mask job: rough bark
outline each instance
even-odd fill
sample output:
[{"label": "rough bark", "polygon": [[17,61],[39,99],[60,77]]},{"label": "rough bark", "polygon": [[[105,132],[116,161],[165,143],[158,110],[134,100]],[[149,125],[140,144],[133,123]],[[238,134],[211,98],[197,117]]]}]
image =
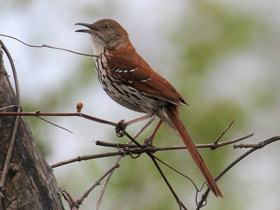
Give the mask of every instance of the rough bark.
[{"label": "rough bark", "polygon": [[[2,200],[0,204],[0,210],[12,209],[29,210],[57,210],[64,209],[58,192],[58,188],[52,169],[44,159],[35,142],[31,132],[24,118],[20,117],[14,146],[6,180],[5,182]],[[16,117],[12,116],[0,116],[0,179],[3,173],[3,169]],[[3,64],[2,51],[0,53],[0,108],[16,104],[16,98]],[[16,107],[0,110],[3,111],[17,111]]]}]

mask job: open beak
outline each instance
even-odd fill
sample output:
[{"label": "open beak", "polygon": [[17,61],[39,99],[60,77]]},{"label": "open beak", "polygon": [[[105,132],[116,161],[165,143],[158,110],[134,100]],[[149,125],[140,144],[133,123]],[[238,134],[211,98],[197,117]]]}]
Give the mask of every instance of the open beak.
[{"label": "open beak", "polygon": [[95,31],[98,31],[98,29],[94,26],[92,24],[82,23],[77,23],[74,25],[79,25],[84,26],[90,29],[84,29],[76,30],[76,32],[80,32],[91,33]]}]

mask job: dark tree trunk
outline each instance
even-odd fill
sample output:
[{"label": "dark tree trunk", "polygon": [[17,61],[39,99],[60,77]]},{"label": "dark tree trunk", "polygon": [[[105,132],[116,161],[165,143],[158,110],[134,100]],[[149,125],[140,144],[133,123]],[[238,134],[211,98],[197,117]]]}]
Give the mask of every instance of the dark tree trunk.
[{"label": "dark tree trunk", "polygon": [[[4,187],[2,201],[0,204],[0,210],[10,209],[31,210],[57,210],[64,209],[62,205],[61,199],[58,193],[58,187],[52,169],[44,159],[35,142],[28,126],[24,118],[20,117],[13,150]],[[0,180],[2,176],[4,165],[14,126],[16,117],[12,116],[0,116]],[[0,49],[0,108],[12,105],[16,105],[16,98],[3,64],[3,58],[1,48]],[[3,111],[17,111],[16,107],[0,110]],[[11,74],[9,78],[13,78]]]}]

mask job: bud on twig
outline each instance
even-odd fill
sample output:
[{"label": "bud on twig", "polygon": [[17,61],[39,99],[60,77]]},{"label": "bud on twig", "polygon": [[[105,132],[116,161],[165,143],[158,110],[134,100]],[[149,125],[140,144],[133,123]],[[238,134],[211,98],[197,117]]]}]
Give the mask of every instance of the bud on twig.
[{"label": "bud on twig", "polygon": [[81,112],[81,111],[83,107],[83,103],[80,102],[79,104],[78,102],[76,106],[77,112]]}]

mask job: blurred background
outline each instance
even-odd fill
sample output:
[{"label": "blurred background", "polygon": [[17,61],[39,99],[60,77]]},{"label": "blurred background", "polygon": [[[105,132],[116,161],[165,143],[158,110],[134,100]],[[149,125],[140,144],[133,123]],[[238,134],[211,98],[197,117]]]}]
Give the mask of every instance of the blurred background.
[{"label": "blurred background", "polygon": [[[120,0],[68,1],[0,0],[1,7],[0,20],[0,33],[14,36],[30,44],[47,44],[86,53],[92,53],[91,43],[88,35],[74,32],[80,28],[73,25],[78,22],[91,23],[103,18],[111,18],[120,22],[130,35],[131,40],[140,55],[158,72],[170,81],[184,97],[190,106],[181,108],[180,112],[183,121],[196,143],[210,143],[216,140],[221,133],[234,118],[235,123],[222,140],[236,138],[254,132],[254,136],[245,143],[255,143],[279,134],[280,94],[279,88],[280,68],[280,2],[274,0],[262,1],[258,0],[194,1],[177,0],[169,1],[138,1]],[[75,112],[76,103],[84,102],[83,112],[101,118],[117,122],[121,119],[129,120],[142,115],[126,109],[112,101],[99,86],[94,69],[93,59],[61,51],[42,48],[30,48],[7,38],[0,37],[9,49],[14,59],[18,74],[24,111]],[[279,142],[254,153],[239,163],[218,182],[225,198],[217,199],[211,194],[205,209],[225,209],[229,210],[244,209],[280,209],[278,180],[280,176]],[[122,159],[120,167],[114,174],[104,196],[101,209],[178,209],[177,204],[150,159],[143,155],[134,161],[129,157]],[[112,127],[73,117],[53,117],[47,119],[74,132],[74,135],[33,117],[27,118],[32,131],[47,161],[51,164],[81,155],[104,153],[112,150],[95,146],[94,141],[99,140],[126,143],[126,138],[117,138]],[[116,158],[104,158],[75,163],[54,169],[58,183],[77,199],[112,165]],[[207,149],[199,150],[215,176],[236,158],[246,151],[228,146],[212,151]],[[189,176],[200,186],[205,182],[185,150],[157,153],[160,158]],[[189,209],[195,209],[195,189],[188,180],[162,166],[166,175],[181,199]],[[155,146],[162,146],[182,144],[180,139],[165,124],[160,130],[155,140]],[[98,186],[85,200],[80,209],[93,209],[102,186]],[[155,123],[138,138],[140,142],[151,133]],[[127,128],[131,134],[137,131],[144,123],[140,123]],[[6,59],[6,67],[11,74]]]}]

